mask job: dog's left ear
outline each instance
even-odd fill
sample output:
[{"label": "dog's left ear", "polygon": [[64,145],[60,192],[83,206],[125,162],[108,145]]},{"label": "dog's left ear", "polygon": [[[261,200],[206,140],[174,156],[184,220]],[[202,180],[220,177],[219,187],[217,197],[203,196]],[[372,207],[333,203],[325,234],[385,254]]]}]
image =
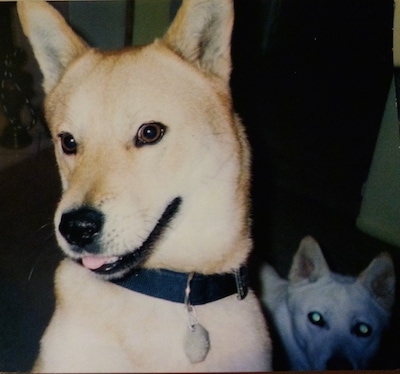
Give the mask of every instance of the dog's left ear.
[{"label": "dog's left ear", "polygon": [[50,5],[43,1],[36,0],[34,1],[18,1],[17,6],[18,13],[22,27],[32,46],[34,53],[44,77],[43,86],[45,93],[49,93],[59,81],[65,70],[71,62],[84,53],[88,48],[85,42],[73,32],[61,15]]},{"label": "dog's left ear", "polygon": [[290,282],[295,283],[305,280],[313,283],[323,276],[329,273],[330,271],[319,245],[313,237],[309,236],[303,238],[295,255],[293,261],[289,274],[289,278]]},{"label": "dog's left ear", "polygon": [[357,281],[361,283],[371,294],[385,309],[390,310],[394,304],[395,298],[395,274],[393,262],[389,254],[385,253],[381,253],[380,255],[373,259],[369,265],[358,277]]},{"label": "dog's left ear", "polygon": [[216,75],[229,83],[231,68],[231,53],[230,49],[231,41],[231,35],[233,24],[233,5],[231,0],[184,0],[182,5],[172,24],[162,40],[176,53],[189,62],[199,67],[202,71]]}]

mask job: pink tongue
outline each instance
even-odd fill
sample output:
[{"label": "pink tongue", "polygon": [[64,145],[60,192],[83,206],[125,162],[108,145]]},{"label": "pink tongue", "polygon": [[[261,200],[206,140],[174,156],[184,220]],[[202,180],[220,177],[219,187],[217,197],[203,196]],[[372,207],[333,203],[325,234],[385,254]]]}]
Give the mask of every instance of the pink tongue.
[{"label": "pink tongue", "polygon": [[95,270],[101,267],[107,263],[109,263],[118,258],[114,257],[94,257],[88,256],[82,258],[82,265],[87,268],[91,270]]}]

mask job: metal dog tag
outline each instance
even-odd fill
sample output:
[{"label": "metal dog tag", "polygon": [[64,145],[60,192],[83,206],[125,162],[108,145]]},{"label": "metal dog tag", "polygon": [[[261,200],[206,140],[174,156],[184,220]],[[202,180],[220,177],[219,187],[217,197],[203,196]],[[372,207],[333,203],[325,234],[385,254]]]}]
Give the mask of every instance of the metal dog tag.
[{"label": "metal dog tag", "polygon": [[210,343],[209,334],[207,330],[198,322],[195,309],[190,303],[190,292],[191,290],[190,285],[192,278],[193,280],[194,273],[190,273],[188,277],[187,286],[185,292],[185,307],[188,314],[189,323],[184,343],[184,351],[191,363],[198,363],[204,361],[209,351],[210,347]]},{"label": "metal dog tag", "polygon": [[210,348],[210,344],[209,335],[208,331],[200,324],[196,323],[188,329],[186,336],[185,343],[185,352],[191,363],[196,363],[204,361],[204,360],[207,355]]}]

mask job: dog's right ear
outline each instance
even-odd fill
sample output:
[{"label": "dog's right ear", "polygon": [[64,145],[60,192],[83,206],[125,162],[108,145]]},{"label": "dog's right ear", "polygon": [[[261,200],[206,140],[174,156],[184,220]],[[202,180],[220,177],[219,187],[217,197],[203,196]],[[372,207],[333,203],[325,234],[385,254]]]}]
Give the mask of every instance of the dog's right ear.
[{"label": "dog's right ear", "polygon": [[17,4],[18,13],[23,30],[30,42],[44,77],[43,85],[45,93],[50,92],[58,82],[68,65],[79,56],[83,54],[88,48],[85,42],[74,33],[63,18],[52,6],[45,2],[37,1],[19,1]]},{"label": "dog's right ear", "polygon": [[360,273],[357,279],[385,309],[390,310],[394,304],[395,298],[395,287],[396,279],[393,261],[390,255],[384,252],[374,258],[366,269]]},{"label": "dog's right ear", "polygon": [[182,5],[172,24],[163,39],[163,40],[171,49],[185,60],[199,68],[206,73],[215,75],[221,78],[228,84],[231,70],[231,57],[230,53],[231,39],[231,35],[233,24],[233,5],[232,0],[184,0]]},{"label": "dog's right ear", "polygon": [[330,272],[330,270],[321,250],[316,240],[312,236],[308,236],[303,238],[295,255],[293,261],[289,274],[289,280],[294,283],[306,280],[313,283],[326,274]]}]

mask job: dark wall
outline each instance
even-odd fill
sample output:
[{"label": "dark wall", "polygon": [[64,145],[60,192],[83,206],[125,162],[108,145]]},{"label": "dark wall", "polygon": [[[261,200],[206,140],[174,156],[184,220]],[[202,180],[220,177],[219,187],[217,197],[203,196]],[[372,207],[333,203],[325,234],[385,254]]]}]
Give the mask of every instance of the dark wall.
[{"label": "dark wall", "polygon": [[10,12],[12,3],[8,2],[0,2],[0,58],[2,59],[5,53],[10,50],[13,46],[12,37]]},{"label": "dark wall", "polygon": [[352,219],[356,218],[362,198],[361,191],[368,173],[392,74],[392,38],[393,0],[270,0],[235,0],[236,18],[232,49],[234,64],[232,86],[237,109],[244,119],[253,145],[255,157],[255,198],[263,201],[267,185],[265,179],[307,195],[336,210],[340,211]]}]

